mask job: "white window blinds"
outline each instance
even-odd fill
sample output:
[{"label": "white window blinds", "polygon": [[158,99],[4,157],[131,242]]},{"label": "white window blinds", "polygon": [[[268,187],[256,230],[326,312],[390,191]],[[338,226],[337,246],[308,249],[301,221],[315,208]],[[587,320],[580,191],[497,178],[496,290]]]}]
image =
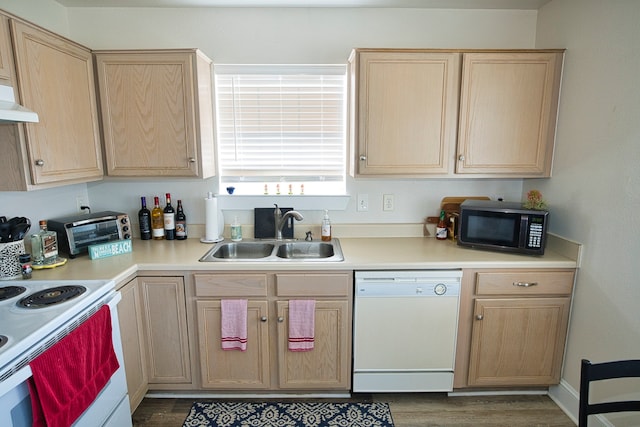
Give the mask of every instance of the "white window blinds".
[{"label": "white window blinds", "polygon": [[218,158],[220,179],[222,183],[251,182],[258,183],[285,182],[344,181],[345,169],[346,122],[346,65],[298,66],[266,65],[215,65]]}]

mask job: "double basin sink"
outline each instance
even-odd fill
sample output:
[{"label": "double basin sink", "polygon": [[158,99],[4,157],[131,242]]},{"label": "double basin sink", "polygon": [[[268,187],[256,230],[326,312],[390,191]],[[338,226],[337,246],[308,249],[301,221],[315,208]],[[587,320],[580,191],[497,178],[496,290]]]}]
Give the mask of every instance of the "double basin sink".
[{"label": "double basin sink", "polygon": [[329,242],[315,241],[279,241],[275,240],[261,241],[219,242],[198,261],[205,262],[222,262],[241,261],[264,262],[289,262],[293,261],[316,262],[339,262],[345,260],[338,239],[333,239]]}]

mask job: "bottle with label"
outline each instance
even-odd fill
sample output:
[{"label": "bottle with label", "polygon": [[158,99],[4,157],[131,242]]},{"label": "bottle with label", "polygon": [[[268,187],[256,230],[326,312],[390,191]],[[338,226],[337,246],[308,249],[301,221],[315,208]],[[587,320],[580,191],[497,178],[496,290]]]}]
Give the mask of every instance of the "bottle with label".
[{"label": "bottle with label", "polygon": [[52,231],[47,230],[47,224],[46,220],[40,220],[39,223],[40,227],[40,231],[31,236],[31,240],[33,260],[33,264],[40,265],[52,264],[57,261],[58,255],[57,233]]},{"label": "bottle with label", "polygon": [[330,241],[331,239],[331,224],[330,219],[328,214],[328,210],[325,210],[325,213],[322,221],[321,228],[321,240],[324,241]]},{"label": "bottle with label", "polygon": [[147,207],[146,202],[146,197],[142,196],[141,199],[141,208],[138,213],[139,226],[140,230],[140,236],[142,240],[151,240],[151,213]]},{"label": "bottle with label", "polygon": [[448,231],[446,222],[445,221],[445,211],[441,210],[439,221],[436,227],[436,238],[439,240],[446,240]]},{"label": "bottle with label", "polygon": [[155,196],[154,199],[154,207],[151,212],[151,221],[152,233],[153,239],[158,240],[164,239],[164,227],[163,212],[159,205],[159,197]]},{"label": "bottle with label", "polygon": [[233,222],[230,227],[231,240],[234,241],[241,241],[242,239],[242,229],[237,217],[236,215]]},{"label": "bottle with label", "polygon": [[164,224],[165,240],[175,240],[175,210],[171,204],[171,200],[170,193],[166,193],[166,204],[163,212]]},{"label": "bottle with label", "polygon": [[176,237],[177,240],[183,240],[187,239],[187,233],[186,216],[183,209],[182,201],[178,200],[177,204],[176,219],[175,227]]},{"label": "bottle with label", "polygon": [[19,255],[19,261],[21,265],[21,271],[23,280],[24,279],[30,279],[32,276],[32,270],[33,272],[31,261],[31,255],[28,253],[23,254]]}]

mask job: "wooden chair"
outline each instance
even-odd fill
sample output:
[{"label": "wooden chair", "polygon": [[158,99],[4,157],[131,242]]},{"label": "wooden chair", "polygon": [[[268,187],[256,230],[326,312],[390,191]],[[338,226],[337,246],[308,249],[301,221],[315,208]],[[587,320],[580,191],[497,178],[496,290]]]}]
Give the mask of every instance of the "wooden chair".
[{"label": "wooden chair", "polygon": [[591,382],[596,381],[610,379],[640,377],[640,360],[624,360],[593,364],[588,360],[582,358],[581,367],[580,394],[579,403],[579,427],[587,427],[587,419],[589,415],[595,414],[632,411],[640,411],[640,401],[609,401],[601,403],[589,404],[589,391]]}]

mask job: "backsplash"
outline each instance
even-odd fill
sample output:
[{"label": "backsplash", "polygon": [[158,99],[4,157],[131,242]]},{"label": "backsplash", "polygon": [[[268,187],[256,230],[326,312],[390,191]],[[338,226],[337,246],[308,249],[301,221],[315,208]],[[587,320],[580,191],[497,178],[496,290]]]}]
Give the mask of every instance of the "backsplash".
[{"label": "backsplash", "polygon": [[[77,197],[86,197],[93,211],[112,210],[128,213],[137,226],[137,212],[140,208],[140,196],[146,196],[148,203],[154,195],[160,196],[163,205],[165,192],[170,192],[174,200],[182,199],[188,224],[204,225],[204,199],[209,191],[217,192],[217,180],[213,178],[205,180],[189,179],[153,180],[144,179],[134,180],[107,180],[26,192],[0,192],[1,210],[0,215],[11,216],[26,216],[34,221],[72,214],[77,211]],[[350,197],[345,210],[329,211],[334,225],[347,224],[422,224],[427,216],[437,215],[441,199],[446,196],[463,196],[484,195],[492,197],[499,195],[506,200],[519,201],[522,196],[522,179],[444,179],[404,180],[356,180],[347,178],[347,191]],[[224,218],[227,226],[236,215],[243,226],[253,224],[253,209],[234,210],[232,200],[225,200]],[[295,227],[302,232],[320,225],[325,205],[300,211],[306,218]],[[357,194],[367,194],[369,199],[369,210],[364,212],[356,211]],[[383,194],[394,194],[394,211],[383,211]],[[271,199],[266,198],[264,206],[254,207],[271,207]],[[295,205],[285,204],[294,208]]]}]

